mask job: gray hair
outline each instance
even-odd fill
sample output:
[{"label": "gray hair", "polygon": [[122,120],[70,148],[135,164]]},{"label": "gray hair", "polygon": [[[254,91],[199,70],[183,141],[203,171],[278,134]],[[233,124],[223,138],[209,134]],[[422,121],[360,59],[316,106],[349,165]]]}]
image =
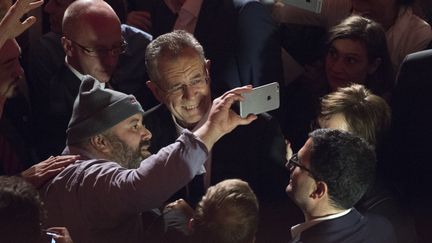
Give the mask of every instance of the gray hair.
[{"label": "gray hair", "polygon": [[173,59],[182,55],[183,51],[189,48],[195,50],[200,57],[204,62],[205,57],[203,48],[199,42],[195,39],[193,35],[183,30],[175,30],[175,31],[162,35],[153,40],[147,47],[146,50],[145,61],[147,70],[149,77],[153,82],[157,82],[161,77],[159,73],[158,66],[158,62],[161,57],[165,56]]}]

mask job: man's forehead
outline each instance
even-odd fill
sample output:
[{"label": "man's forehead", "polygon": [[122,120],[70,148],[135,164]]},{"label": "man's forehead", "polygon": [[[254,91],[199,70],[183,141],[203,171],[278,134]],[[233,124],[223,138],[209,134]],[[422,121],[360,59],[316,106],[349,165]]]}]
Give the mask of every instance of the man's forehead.
[{"label": "man's forehead", "polygon": [[190,78],[199,77],[205,74],[204,71],[205,70],[204,66],[204,62],[197,56],[195,57],[187,55],[186,56],[182,56],[172,59],[161,59],[160,66],[159,70],[164,80],[175,81],[180,81],[177,79],[187,76]]}]

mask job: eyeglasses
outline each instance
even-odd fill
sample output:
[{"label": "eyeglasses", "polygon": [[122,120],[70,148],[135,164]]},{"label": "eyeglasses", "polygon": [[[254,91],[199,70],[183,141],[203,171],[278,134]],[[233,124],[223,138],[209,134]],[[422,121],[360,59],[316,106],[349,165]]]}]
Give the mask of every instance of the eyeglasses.
[{"label": "eyeglasses", "polygon": [[204,77],[198,78],[194,80],[193,80],[186,84],[186,83],[176,85],[166,90],[162,88],[155,82],[156,86],[165,93],[169,95],[173,95],[178,96],[182,95],[187,87],[189,87],[195,89],[199,89],[204,88],[204,87],[208,82],[208,77],[207,75]]},{"label": "eyeglasses", "polygon": [[124,39],[120,45],[121,46],[114,47],[110,49],[106,48],[92,48],[86,47],[80,44],[75,41],[71,40],[71,42],[81,48],[83,52],[89,56],[96,57],[104,57],[109,55],[116,56],[125,53],[127,49],[127,43]]},{"label": "eyeglasses", "polygon": [[308,172],[313,178],[316,178],[312,172],[311,170],[304,166],[300,164],[298,156],[298,155],[296,152],[290,159],[287,164],[287,168],[288,168],[290,172],[294,171],[295,168],[298,167],[303,170]]}]

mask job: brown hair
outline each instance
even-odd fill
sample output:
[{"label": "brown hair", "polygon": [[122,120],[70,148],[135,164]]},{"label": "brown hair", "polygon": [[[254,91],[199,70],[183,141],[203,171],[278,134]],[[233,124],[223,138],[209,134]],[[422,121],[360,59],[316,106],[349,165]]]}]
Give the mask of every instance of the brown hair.
[{"label": "brown hair", "polygon": [[325,119],[332,115],[339,113],[343,114],[351,132],[363,138],[372,145],[376,145],[382,138],[384,133],[388,130],[391,120],[391,113],[390,108],[384,99],[378,96],[373,94],[362,85],[355,84],[344,88],[340,88],[336,91],[325,96],[321,99],[321,110],[319,116],[320,119]]},{"label": "brown hair", "polygon": [[249,243],[254,241],[256,230],[257,230],[259,209],[257,198],[247,182],[237,179],[231,179],[220,182],[216,185],[209,188],[197,206],[193,218],[193,231],[194,229],[193,239],[197,242],[204,242],[203,239],[207,242],[230,243]]},{"label": "brown hair", "polygon": [[376,71],[372,74],[368,76],[365,84],[367,88],[371,89],[375,94],[382,95],[393,88],[394,79],[393,70],[388,51],[387,42],[384,30],[381,25],[374,21],[357,15],[353,15],[343,20],[340,24],[339,24],[331,28],[328,33],[327,46],[330,46],[332,42],[338,39],[351,39],[363,43],[366,49],[369,62],[372,63],[379,58],[381,62]]}]

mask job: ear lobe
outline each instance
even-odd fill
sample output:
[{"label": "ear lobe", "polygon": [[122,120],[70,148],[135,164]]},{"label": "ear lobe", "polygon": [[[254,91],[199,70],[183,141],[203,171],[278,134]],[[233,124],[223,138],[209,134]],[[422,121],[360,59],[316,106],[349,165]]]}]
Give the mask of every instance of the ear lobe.
[{"label": "ear lobe", "polygon": [[207,73],[208,77],[209,75],[211,64],[211,60],[207,59],[205,61],[205,65]]},{"label": "ear lobe", "polygon": [[189,232],[193,232],[194,226],[194,219],[192,218],[190,218],[188,224],[188,230]]},{"label": "ear lobe", "polygon": [[72,56],[72,42],[65,37],[63,36],[61,39],[62,46],[67,56]]},{"label": "ear lobe", "polygon": [[370,75],[376,72],[377,68],[378,69],[382,62],[382,59],[380,58],[376,58],[369,66],[368,74]]},{"label": "ear lobe", "polygon": [[163,103],[163,101],[162,97],[159,93],[159,90],[155,83],[150,80],[149,79],[146,83],[147,86],[151,91],[154,97],[161,103]]}]

